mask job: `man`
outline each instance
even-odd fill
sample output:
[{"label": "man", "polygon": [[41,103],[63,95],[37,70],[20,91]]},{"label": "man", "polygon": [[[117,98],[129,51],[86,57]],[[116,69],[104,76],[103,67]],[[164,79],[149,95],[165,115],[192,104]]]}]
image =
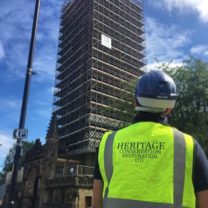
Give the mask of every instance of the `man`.
[{"label": "man", "polygon": [[136,109],[138,113],[133,124],[125,128],[115,132],[108,132],[104,134],[99,147],[98,163],[95,169],[93,192],[93,208],[180,208],[184,207],[189,208],[208,208],[208,162],[204,153],[200,146],[191,136],[181,132],[180,131],[165,124],[166,117],[174,107],[176,99],[176,87],[174,81],[165,73],[161,71],[151,71],[140,78],[136,87]]}]

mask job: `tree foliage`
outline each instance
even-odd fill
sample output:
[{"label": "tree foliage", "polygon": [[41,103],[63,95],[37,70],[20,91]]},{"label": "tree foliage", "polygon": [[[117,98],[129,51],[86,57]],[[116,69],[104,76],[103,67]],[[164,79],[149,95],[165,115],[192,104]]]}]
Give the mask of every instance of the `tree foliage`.
[{"label": "tree foliage", "polygon": [[203,62],[202,60],[192,58],[185,61],[183,66],[179,67],[171,68],[167,66],[161,66],[167,73],[171,75],[175,81],[177,86],[177,101],[174,109],[169,118],[169,123],[181,130],[192,135],[200,142],[207,154],[208,154],[208,63]]}]

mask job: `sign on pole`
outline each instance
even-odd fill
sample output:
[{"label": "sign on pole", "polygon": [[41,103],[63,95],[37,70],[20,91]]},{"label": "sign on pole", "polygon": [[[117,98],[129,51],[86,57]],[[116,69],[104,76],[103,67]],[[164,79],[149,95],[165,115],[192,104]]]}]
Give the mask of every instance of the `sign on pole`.
[{"label": "sign on pole", "polygon": [[14,129],[13,134],[13,138],[15,139],[19,139],[26,140],[28,135],[28,129]]}]

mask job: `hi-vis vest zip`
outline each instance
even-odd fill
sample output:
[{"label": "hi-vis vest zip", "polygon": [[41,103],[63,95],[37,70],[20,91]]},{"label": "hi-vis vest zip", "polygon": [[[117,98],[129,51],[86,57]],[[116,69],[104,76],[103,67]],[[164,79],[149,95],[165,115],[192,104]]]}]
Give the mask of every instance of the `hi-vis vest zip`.
[{"label": "hi-vis vest zip", "polygon": [[173,128],[159,123],[149,122],[140,122],[115,132],[109,132],[105,133],[101,141],[99,149],[99,165],[104,184],[103,197],[103,208],[195,208],[195,196],[192,178],[193,158],[194,142],[191,136],[184,134]]}]

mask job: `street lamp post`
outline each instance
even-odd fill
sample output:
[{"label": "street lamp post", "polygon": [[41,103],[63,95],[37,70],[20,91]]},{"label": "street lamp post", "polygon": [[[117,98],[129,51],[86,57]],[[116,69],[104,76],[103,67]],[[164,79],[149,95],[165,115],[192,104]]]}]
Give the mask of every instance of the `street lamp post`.
[{"label": "street lamp post", "polygon": [[[32,30],[30,44],[28,59],[26,74],[25,79],[24,91],[23,95],[21,111],[19,123],[19,129],[24,129],[26,116],[28,99],[29,95],[29,89],[30,85],[31,77],[33,73],[32,71],[32,67],[34,51],[35,38],[36,36],[38,18],[39,14],[40,4],[40,0],[36,0],[35,10],[34,14]],[[20,137],[21,138],[17,138],[15,154],[14,159],[13,170],[12,174],[11,185],[9,203],[9,207],[15,207],[15,203],[16,197],[15,199],[16,191],[16,187],[18,171],[18,165],[20,157],[22,145],[22,138]]]}]

